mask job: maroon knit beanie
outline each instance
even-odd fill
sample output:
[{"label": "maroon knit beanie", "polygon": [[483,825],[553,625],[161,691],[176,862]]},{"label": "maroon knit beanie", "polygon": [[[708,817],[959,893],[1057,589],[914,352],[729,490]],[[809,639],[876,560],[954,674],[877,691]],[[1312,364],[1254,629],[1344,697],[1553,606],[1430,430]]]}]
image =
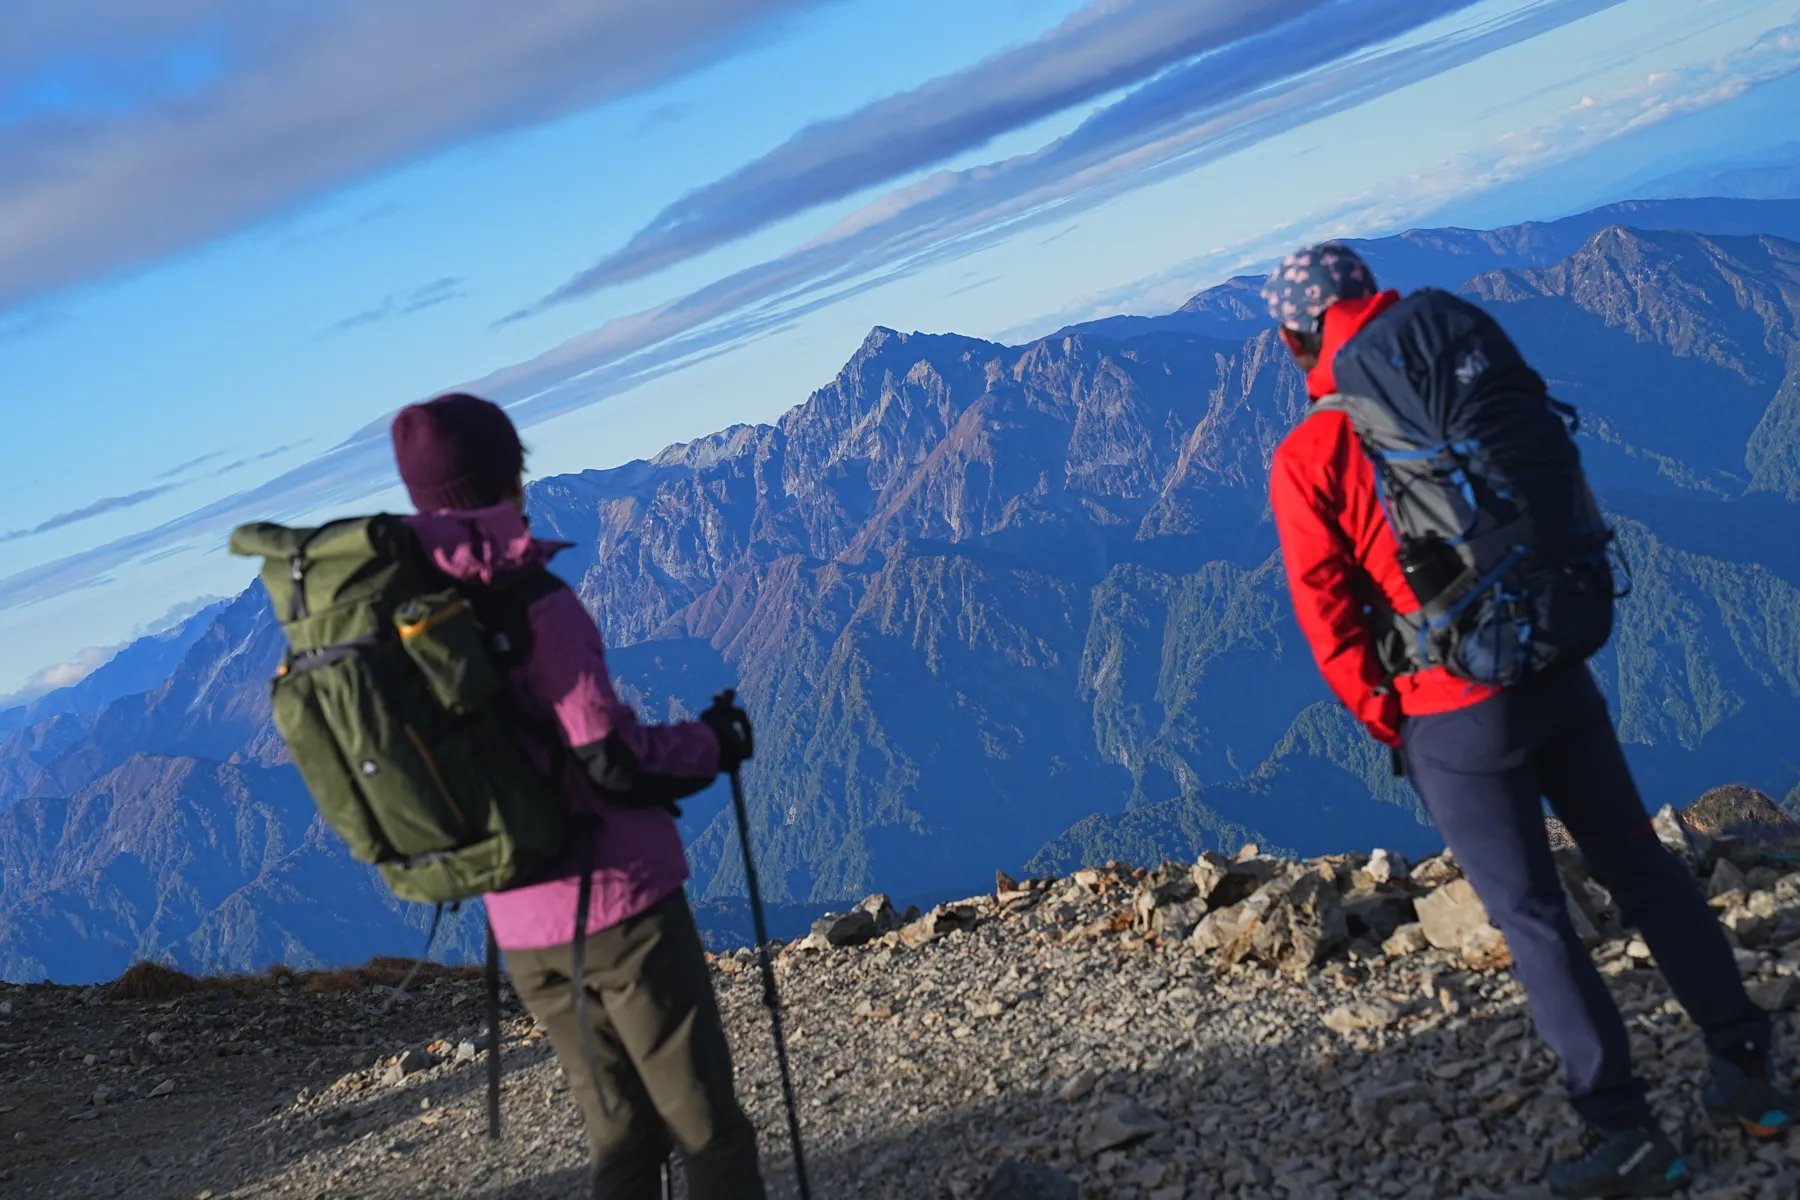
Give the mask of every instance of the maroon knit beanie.
[{"label": "maroon knit beanie", "polygon": [[498,405],[471,395],[455,393],[404,408],[393,421],[391,433],[399,473],[416,508],[423,513],[484,508],[500,503],[519,479],[523,465],[523,449],[511,420]]}]

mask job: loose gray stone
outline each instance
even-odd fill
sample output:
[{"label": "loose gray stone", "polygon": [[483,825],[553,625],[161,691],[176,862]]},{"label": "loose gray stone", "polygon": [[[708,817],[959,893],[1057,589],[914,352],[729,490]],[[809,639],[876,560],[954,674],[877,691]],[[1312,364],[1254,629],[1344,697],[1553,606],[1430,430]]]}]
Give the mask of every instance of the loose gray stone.
[{"label": "loose gray stone", "polygon": [[1197,952],[1206,953],[1233,943],[1240,936],[1251,917],[1245,910],[1244,905],[1240,904],[1210,912],[1196,927],[1188,943]]},{"label": "loose gray stone", "polygon": [[1346,899],[1343,904],[1346,919],[1352,936],[1361,936],[1376,944],[1383,943],[1401,927],[1413,923],[1416,919],[1414,904],[1409,896],[1396,892],[1384,892],[1356,895]]},{"label": "loose gray stone", "polygon": [[1105,1151],[1144,1140],[1167,1128],[1167,1123],[1131,1099],[1121,1099],[1109,1104],[1084,1125],[1077,1138],[1077,1150],[1083,1157],[1091,1158]]},{"label": "loose gray stone", "polygon": [[1085,1068],[1074,1076],[1065,1081],[1058,1091],[1059,1098],[1067,1103],[1081,1099],[1090,1093],[1102,1077],[1101,1073],[1091,1068]]},{"label": "loose gray stone", "polygon": [[1746,990],[1753,1001],[1761,1008],[1771,1011],[1788,1011],[1800,1004],[1800,979],[1793,976],[1778,976],[1772,979],[1752,981],[1746,985]]},{"label": "loose gray stone", "polygon": [[423,1050],[417,1049],[408,1049],[386,1067],[382,1081],[389,1086],[402,1082],[406,1077],[435,1065],[435,1059]]},{"label": "loose gray stone", "polygon": [[1077,1200],[1080,1190],[1078,1184],[1068,1177],[1046,1166],[1021,1163],[1009,1160],[1001,1164],[990,1177],[980,1196],[982,1200]]},{"label": "loose gray stone", "polygon": [[857,909],[870,915],[875,923],[875,936],[897,931],[904,923],[900,914],[895,908],[889,896],[878,893],[867,897],[857,905]]},{"label": "loose gray stone", "polygon": [[952,932],[965,931],[974,928],[977,922],[977,915],[974,909],[964,906],[945,905],[900,928],[899,935],[901,942],[912,949],[933,942]]},{"label": "loose gray stone", "polygon": [[1379,1130],[1386,1122],[1391,1111],[1398,1105],[1418,1100],[1427,1094],[1426,1088],[1415,1080],[1397,1084],[1368,1086],[1355,1092],[1351,1101],[1351,1115],[1358,1125],[1367,1130]]},{"label": "loose gray stone", "polygon": [[813,923],[809,940],[812,944],[821,948],[836,948],[864,945],[879,933],[876,917],[869,911],[859,908],[845,913],[828,913]]},{"label": "loose gray stone", "polygon": [[1718,898],[1732,891],[1748,893],[1751,889],[1743,872],[1729,860],[1721,859],[1714,864],[1707,886],[1708,899]]},{"label": "loose gray stone", "polygon": [[1348,941],[1348,929],[1340,897],[1334,884],[1317,871],[1306,871],[1267,884],[1243,904],[1252,919],[1222,956],[1228,964],[1254,957],[1297,978]]}]

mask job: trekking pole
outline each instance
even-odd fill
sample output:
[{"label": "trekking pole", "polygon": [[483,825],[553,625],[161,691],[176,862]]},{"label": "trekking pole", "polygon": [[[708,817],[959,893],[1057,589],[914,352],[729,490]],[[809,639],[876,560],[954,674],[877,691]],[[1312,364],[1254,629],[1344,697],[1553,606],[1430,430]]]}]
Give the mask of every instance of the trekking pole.
[{"label": "trekking pole", "polygon": [[[812,1200],[802,1147],[796,1095],[788,1058],[774,968],[768,947],[769,939],[748,828],[748,816],[739,768],[733,766],[730,777],[763,984],[763,1000],[769,1011],[778,1067],[783,1092],[800,1200]],[[727,708],[735,707],[735,691],[727,690],[715,697],[715,703]],[[751,734],[746,722],[739,722],[748,752]]]},{"label": "trekking pole", "polygon": [[486,923],[484,976],[486,1011],[488,1030],[487,1067],[487,1102],[488,1138],[497,1143],[501,1135],[500,1099],[501,1077],[500,980],[498,947],[490,921]]}]

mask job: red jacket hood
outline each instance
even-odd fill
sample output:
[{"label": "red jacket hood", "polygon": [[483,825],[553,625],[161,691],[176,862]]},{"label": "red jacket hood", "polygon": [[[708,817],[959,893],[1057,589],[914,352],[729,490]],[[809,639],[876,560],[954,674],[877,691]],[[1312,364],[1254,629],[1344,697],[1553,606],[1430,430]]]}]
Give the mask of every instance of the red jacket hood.
[{"label": "red jacket hood", "polygon": [[546,563],[557,553],[573,543],[548,541],[533,537],[522,514],[509,502],[487,508],[413,515],[406,520],[439,571],[461,582],[491,585]]},{"label": "red jacket hood", "polygon": [[1318,365],[1306,376],[1310,398],[1317,399],[1337,391],[1333,367],[1336,354],[1371,321],[1399,301],[1399,291],[1389,290],[1374,296],[1341,301],[1331,306],[1324,314],[1323,340]]}]

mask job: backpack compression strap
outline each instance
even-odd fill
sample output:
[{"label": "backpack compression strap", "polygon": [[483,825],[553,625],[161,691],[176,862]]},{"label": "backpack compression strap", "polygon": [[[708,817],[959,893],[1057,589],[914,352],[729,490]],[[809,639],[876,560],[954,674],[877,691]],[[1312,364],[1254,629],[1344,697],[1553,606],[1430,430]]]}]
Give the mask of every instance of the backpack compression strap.
[{"label": "backpack compression strap", "polygon": [[[1409,614],[1396,613],[1378,586],[1363,571],[1360,601],[1373,616],[1369,623],[1377,657],[1390,678],[1427,669],[1433,665],[1423,650],[1426,615],[1422,610]],[[1307,417],[1322,412],[1340,412],[1350,421],[1352,430],[1375,475],[1377,500],[1381,506],[1386,524],[1397,545],[1401,536],[1388,501],[1382,456],[1371,447],[1359,419],[1360,409],[1351,398],[1339,393],[1333,393],[1312,401]]]}]

